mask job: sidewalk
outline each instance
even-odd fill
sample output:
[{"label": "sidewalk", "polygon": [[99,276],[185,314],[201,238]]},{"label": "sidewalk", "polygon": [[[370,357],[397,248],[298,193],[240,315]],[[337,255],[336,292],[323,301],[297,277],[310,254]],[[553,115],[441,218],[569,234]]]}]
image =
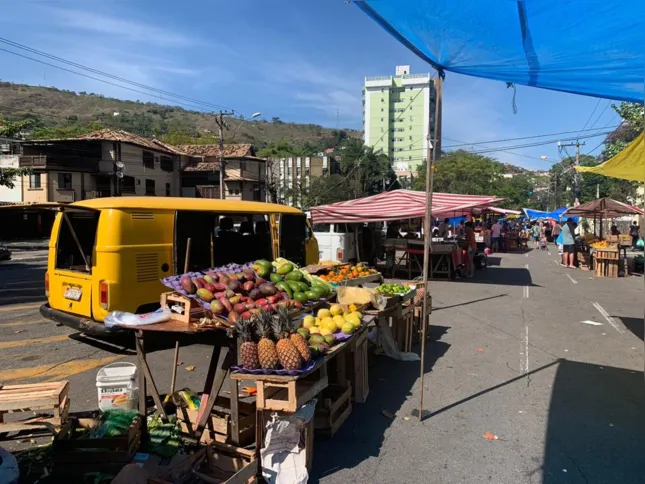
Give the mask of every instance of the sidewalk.
[{"label": "sidewalk", "polygon": [[34,239],[12,240],[0,240],[0,245],[4,245],[6,247],[14,253],[20,251],[37,251],[48,250],[49,238],[44,238],[42,239]]}]

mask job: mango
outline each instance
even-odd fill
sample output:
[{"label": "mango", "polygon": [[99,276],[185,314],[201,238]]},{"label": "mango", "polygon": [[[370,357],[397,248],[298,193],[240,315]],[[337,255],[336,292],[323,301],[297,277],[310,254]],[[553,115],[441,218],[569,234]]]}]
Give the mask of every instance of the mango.
[{"label": "mango", "polygon": [[224,312],[224,308],[218,300],[213,300],[210,304],[211,312],[212,310],[213,314],[218,315],[222,314]]},{"label": "mango", "polygon": [[287,273],[286,274],[285,279],[287,280],[298,281],[302,281],[304,277],[302,273],[298,270],[293,270]]},{"label": "mango", "polygon": [[280,275],[286,275],[293,271],[294,268],[292,263],[286,263],[276,268],[276,273]]},{"label": "mango", "polygon": [[181,280],[181,286],[184,291],[188,294],[193,294],[195,293],[197,288],[196,287],[192,280],[188,277],[182,277]]},{"label": "mango", "polygon": [[198,289],[196,293],[197,297],[203,301],[208,302],[210,303],[214,298],[214,297],[213,293],[208,290],[204,288],[200,288],[202,289]]}]

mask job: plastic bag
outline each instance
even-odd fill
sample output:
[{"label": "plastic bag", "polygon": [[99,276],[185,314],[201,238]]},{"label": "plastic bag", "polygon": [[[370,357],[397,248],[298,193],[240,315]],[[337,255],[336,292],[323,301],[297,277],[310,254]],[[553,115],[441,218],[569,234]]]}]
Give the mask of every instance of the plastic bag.
[{"label": "plastic bag", "polygon": [[112,329],[117,326],[124,326],[133,327],[159,323],[168,321],[170,317],[170,311],[167,309],[160,309],[152,313],[136,314],[120,311],[113,311],[109,313],[104,320],[105,325],[107,329]]}]

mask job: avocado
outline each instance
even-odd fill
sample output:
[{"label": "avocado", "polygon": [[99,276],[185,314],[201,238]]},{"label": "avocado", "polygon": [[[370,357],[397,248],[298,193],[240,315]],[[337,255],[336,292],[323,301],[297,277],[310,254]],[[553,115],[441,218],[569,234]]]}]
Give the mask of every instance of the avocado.
[{"label": "avocado", "polygon": [[300,292],[306,292],[310,290],[310,286],[305,283],[306,282],[298,281],[293,281],[295,282],[299,285],[300,289]]},{"label": "avocado", "polygon": [[289,284],[288,285],[294,293],[295,292],[302,292],[302,290],[299,283],[296,281],[284,281],[285,284]]},{"label": "avocado", "polygon": [[309,301],[314,301],[318,299],[319,299],[318,293],[315,292],[310,290],[305,293]]},{"label": "avocado", "polygon": [[302,292],[297,292],[293,294],[293,299],[294,299],[304,304],[304,303],[308,302],[308,298],[306,294]]},{"label": "avocado", "polygon": [[326,297],[326,291],[318,286],[312,286],[312,287],[309,292],[313,292],[316,296],[316,299],[320,299]]},{"label": "avocado", "polygon": [[292,289],[287,282],[283,281],[280,281],[275,284],[276,288],[288,294],[289,298],[292,299],[293,297],[293,291]]},{"label": "avocado", "polygon": [[328,288],[325,286],[318,283],[314,283],[311,287],[312,290],[318,291],[322,293],[322,297],[327,296],[330,292]]},{"label": "avocado", "polygon": [[275,284],[284,280],[284,277],[276,273],[271,273],[269,277],[270,277],[270,281]]},{"label": "avocado", "polygon": [[285,263],[277,268],[276,270],[277,274],[282,275],[286,275],[292,272],[293,270],[293,264],[289,263]]},{"label": "avocado", "polygon": [[286,280],[297,281],[301,281],[304,277],[302,273],[298,270],[294,270],[289,272],[288,272],[285,277]]}]

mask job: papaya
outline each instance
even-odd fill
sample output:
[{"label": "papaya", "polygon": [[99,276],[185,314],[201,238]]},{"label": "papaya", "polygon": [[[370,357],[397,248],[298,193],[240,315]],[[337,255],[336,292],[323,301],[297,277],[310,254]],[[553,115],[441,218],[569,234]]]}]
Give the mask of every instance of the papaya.
[{"label": "papaya", "polygon": [[298,270],[295,270],[288,272],[285,277],[286,280],[301,281],[302,281],[303,277],[304,277],[302,273]]},{"label": "papaya", "polygon": [[288,274],[292,272],[294,268],[292,263],[286,263],[276,268],[276,273],[283,276]]},{"label": "papaya", "polygon": [[293,291],[288,283],[284,281],[281,281],[275,284],[276,288],[283,292],[287,293],[288,294],[290,300],[293,296]]}]

